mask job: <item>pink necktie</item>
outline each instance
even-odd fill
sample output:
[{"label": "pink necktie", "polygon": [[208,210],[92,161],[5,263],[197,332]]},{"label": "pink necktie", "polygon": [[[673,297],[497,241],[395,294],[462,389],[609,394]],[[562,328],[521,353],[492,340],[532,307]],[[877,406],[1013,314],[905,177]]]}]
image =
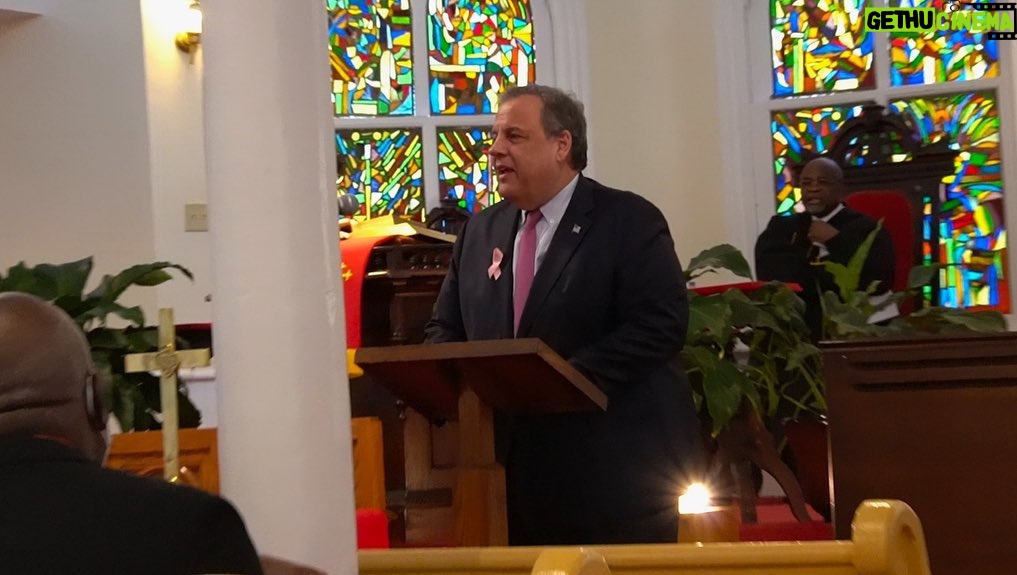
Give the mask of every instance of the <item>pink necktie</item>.
[{"label": "pink necktie", "polygon": [[527,212],[516,256],[516,264],[514,286],[514,333],[518,331],[520,319],[535,275],[535,262],[537,243],[536,225],[542,218],[542,214],[538,209]]}]

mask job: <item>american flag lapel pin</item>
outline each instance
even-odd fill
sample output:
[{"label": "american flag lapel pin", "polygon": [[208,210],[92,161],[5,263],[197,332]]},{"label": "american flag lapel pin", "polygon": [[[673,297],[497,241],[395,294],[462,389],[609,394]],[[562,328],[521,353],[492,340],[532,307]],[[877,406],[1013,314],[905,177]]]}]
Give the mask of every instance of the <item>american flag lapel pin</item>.
[{"label": "american flag lapel pin", "polygon": [[581,226],[577,224],[574,224],[572,228],[572,232],[573,234],[577,234],[580,233],[581,229]]}]

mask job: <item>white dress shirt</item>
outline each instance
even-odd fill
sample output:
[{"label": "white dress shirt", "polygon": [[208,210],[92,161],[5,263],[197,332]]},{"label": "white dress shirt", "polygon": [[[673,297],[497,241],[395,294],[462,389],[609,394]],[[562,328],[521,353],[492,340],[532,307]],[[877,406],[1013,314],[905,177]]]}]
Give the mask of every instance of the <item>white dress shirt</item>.
[{"label": "white dress shirt", "polygon": [[[578,182],[578,174],[567,184],[550,200],[538,209],[544,218],[536,224],[537,244],[534,271],[536,275],[548,249],[550,243],[568,207]],[[522,211],[520,217],[520,221],[514,241],[513,254],[518,253],[520,239],[525,221],[526,212]],[[515,277],[517,258],[513,257],[513,277]]]}]

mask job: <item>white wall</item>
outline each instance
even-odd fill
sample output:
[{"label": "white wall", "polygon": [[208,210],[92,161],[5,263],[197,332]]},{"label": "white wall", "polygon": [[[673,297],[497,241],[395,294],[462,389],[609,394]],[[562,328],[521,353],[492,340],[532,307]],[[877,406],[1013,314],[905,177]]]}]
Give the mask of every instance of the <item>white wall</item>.
[{"label": "white wall", "polygon": [[[94,284],[102,273],[113,273],[135,263],[151,261],[154,257],[144,75],[140,17],[137,1],[40,1],[32,3],[42,15],[0,26],[0,268],[4,269],[24,259],[27,263],[62,262],[95,255]],[[155,290],[135,289],[124,301],[154,309]]]},{"label": "white wall", "polygon": [[596,178],[605,184],[637,192],[655,203],[667,217],[683,263],[701,250],[729,240],[721,178],[722,148],[719,127],[721,121],[716,84],[715,37],[708,4],[686,0],[629,0],[622,6],[614,0],[588,0],[590,82],[592,88],[590,100],[591,147],[596,160]]},{"label": "white wall", "polygon": [[174,42],[175,34],[182,29],[181,21],[191,0],[141,0],[147,89],[148,118],[154,243],[156,259],[181,264],[194,274],[194,281],[174,280],[157,287],[158,305],[174,308],[177,323],[202,323],[211,321],[212,304],[205,299],[212,291],[209,232],[184,232],[184,211],[186,203],[206,203],[203,107],[203,62],[201,48],[191,57],[177,49]]},{"label": "white wall", "polygon": [[[20,261],[60,261],[95,253],[100,271],[114,271],[141,261],[168,260],[187,266],[197,275],[193,283],[179,278],[154,290],[135,290],[132,296],[152,315],[157,306],[174,306],[179,323],[211,321],[211,304],[204,300],[211,291],[208,233],[183,231],[184,203],[205,201],[204,145],[202,138],[202,63],[200,50],[194,64],[172,45],[177,20],[189,0],[92,1],[36,0],[44,16],[8,25],[0,33],[0,194],[1,266]],[[713,32],[707,10],[693,0],[630,0],[622,10],[613,0],[586,0],[591,90],[588,100],[597,178],[610,185],[631,189],[653,200],[668,217],[683,261],[714,244],[733,240],[739,230],[726,217],[719,110]],[[663,50],[665,58],[639,58]]]}]

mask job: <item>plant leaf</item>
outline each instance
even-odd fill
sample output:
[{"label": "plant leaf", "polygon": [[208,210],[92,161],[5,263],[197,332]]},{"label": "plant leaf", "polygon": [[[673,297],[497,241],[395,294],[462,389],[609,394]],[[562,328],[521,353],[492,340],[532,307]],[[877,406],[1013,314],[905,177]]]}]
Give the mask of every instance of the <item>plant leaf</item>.
[{"label": "plant leaf", "polygon": [[108,328],[97,328],[88,332],[87,336],[91,349],[98,349],[117,350],[127,346],[128,340],[124,335],[123,330]]},{"label": "plant leaf", "polygon": [[751,269],[747,261],[739,250],[730,244],[720,244],[703,251],[691,259],[685,270],[686,282],[706,273],[720,269],[727,270],[737,276],[752,279]]},{"label": "plant leaf", "polygon": [[908,326],[912,330],[931,333],[966,332],[980,332],[989,333],[1006,331],[1007,327],[1005,316],[998,312],[987,310],[972,311],[961,309],[938,307],[932,307],[919,310],[905,317],[901,318],[899,324]]},{"label": "plant leaf", "polygon": [[122,430],[136,430],[135,414],[138,404],[142,399],[135,385],[125,376],[121,374],[115,374],[111,376],[112,396],[112,412],[119,422]]},{"label": "plant leaf", "polygon": [[826,261],[822,262],[823,267],[832,275],[841,295],[844,300],[849,299],[851,294],[858,291],[861,274],[872,244],[882,227],[882,218],[852,255],[847,266],[833,261]]},{"label": "plant leaf", "polygon": [[176,269],[193,281],[193,276],[190,271],[182,266],[167,262],[154,262],[154,263],[134,265],[113,276],[105,276],[98,287],[90,293],[88,297],[99,298],[106,302],[112,302],[118,299],[127,289],[133,285],[153,286],[168,280],[170,276],[166,273],[160,274],[154,272],[169,269]]},{"label": "plant leaf", "polygon": [[156,328],[152,327],[144,328],[132,328],[124,331],[127,342],[126,348],[131,352],[148,352],[158,349],[158,333]]},{"label": "plant leaf", "polygon": [[704,297],[690,294],[689,303],[689,315],[688,340],[694,340],[704,339],[717,342],[722,348],[730,341],[732,331],[731,310],[724,299],[718,295]]},{"label": "plant leaf", "polygon": [[69,296],[80,298],[92,269],[92,257],[61,264],[42,264],[35,266],[34,271],[48,285],[52,286],[53,292],[42,297],[50,301]]},{"label": "plant leaf", "polygon": [[130,308],[126,308],[117,304],[113,311],[116,315],[130,322],[134,325],[140,327],[145,324],[144,314],[140,306],[135,306]]},{"label": "plant leaf", "polygon": [[168,273],[160,269],[156,269],[146,274],[134,281],[134,285],[147,286],[155,286],[165,282],[171,280],[172,276]]},{"label": "plant leaf", "polygon": [[918,290],[932,282],[941,269],[945,267],[941,264],[935,264],[931,265],[922,265],[914,266],[909,270],[908,281],[907,285],[909,290]]},{"label": "plant leaf", "polygon": [[48,301],[52,301],[69,296],[80,298],[89,274],[92,268],[92,257],[61,264],[40,264],[30,268],[22,262],[10,268],[6,278],[0,281],[0,291],[15,291],[33,294]]},{"label": "plant leaf", "polygon": [[796,370],[808,370],[807,363],[811,361],[820,361],[822,357],[821,349],[809,343],[803,341],[798,343],[787,357],[787,364],[784,369],[790,372]]},{"label": "plant leaf", "polygon": [[861,337],[874,337],[885,333],[886,329],[868,322],[871,312],[867,303],[867,299],[864,293],[859,292],[866,300],[864,304],[857,302],[855,304],[842,302],[834,292],[825,292],[823,296],[823,310],[825,334],[827,339],[853,339]]},{"label": "plant leaf", "polygon": [[712,432],[715,436],[725,427],[746,399],[755,404],[759,402],[758,394],[744,373],[736,367],[734,363],[723,359],[703,347],[686,347],[682,352],[683,363],[691,370],[693,369],[701,374],[702,391],[709,416],[712,421]]},{"label": "plant leaf", "polygon": [[131,322],[136,327],[141,327],[144,323],[144,318],[143,313],[140,307],[127,308],[113,301],[108,302],[104,300],[92,300],[92,306],[74,318],[78,323],[88,329],[97,329],[90,327],[94,319],[102,328],[106,325],[108,315],[114,314]]},{"label": "plant leaf", "polygon": [[1007,323],[1004,315],[995,311],[976,311],[954,310],[961,313],[949,313],[944,316],[945,320],[964,327],[971,331],[978,332],[1003,332],[1007,330]]}]

